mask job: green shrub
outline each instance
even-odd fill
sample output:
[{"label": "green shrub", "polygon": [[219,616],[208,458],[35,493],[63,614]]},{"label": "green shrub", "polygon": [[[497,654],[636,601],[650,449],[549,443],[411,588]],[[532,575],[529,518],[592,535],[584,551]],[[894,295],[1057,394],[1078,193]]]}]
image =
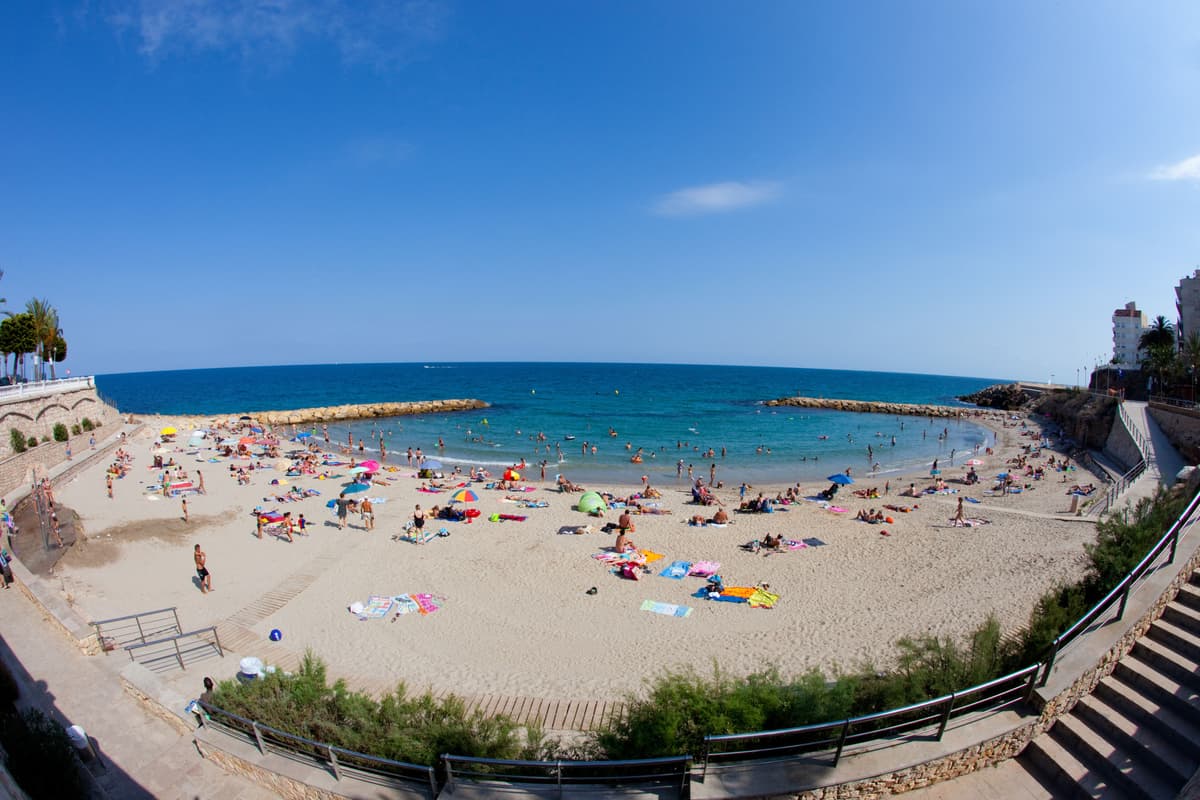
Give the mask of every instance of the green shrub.
[{"label": "green shrub", "polygon": [[26,444],[26,438],[24,434],[15,427],[10,430],[10,445],[14,453],[23,453],[27,449]]},{"label": "green shrub", "polygon": [[58,423],[53,426],[53,440],[59,442],[63,442],[68,440],[68,430],[66,425],[62,423]]},{"label": "green shrub", "polygon": [[82,429],[89,432],[93,430],[95,426],[93,422],[87,417],[83,417],[80,422]]},{"label": "green shrub", "polygon": [[71,431],[72,435],[77,436],[81,435],[82,431],[81,427],[78,423],[71,425]]},{"label": "green shrub", "polygon": [[88,785],[81,772],[74,748],[62,727],[39,711],[34,709],[15,714],[0,714],[0,742],[8,756],[6,765],[11,775],[26,793],[33,798],[88,797]]},{"label": "green shrub", "polygon": [[35,448],[38,444],[38,440],[36,436],[29,436],[26,444],[28,448]]},{"label": "green shrub", "polygon": [[468,712],[462,700],[454,696],[436,700],[430,693],[410,698],[403,683],[379,701],[365,694],[349,691],[341,679],[329,686],[324,663],[309,651],[296,674],[288,675],[278,672],[249,683],[222,681],[214,697],[214,705],[231,712],[310,739],[390,759],[419,764],[436,765],[440,755],[447,752],[493,758],[514,758],[527,751],[517,734],[518,726],[508,716],[484,717],[480,711]]}]

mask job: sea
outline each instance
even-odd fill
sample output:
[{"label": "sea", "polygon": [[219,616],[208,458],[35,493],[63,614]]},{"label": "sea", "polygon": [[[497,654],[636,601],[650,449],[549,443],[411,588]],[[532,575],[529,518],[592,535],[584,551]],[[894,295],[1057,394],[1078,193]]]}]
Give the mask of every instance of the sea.
[{"label": "sea", "polygon": [[[494,470],[525,461],[527,477],[538,479],[544,463],[547,480],[561,473],[573,481],[636,485],[645,477],[652,485],[685,481],[688,473],[730,484],[814,482],[851,467],[856,477],[880,483],[892,476],[954,453],[966,454],[989,437],[984,428],[966,421],[764,406],[766,400],[796,396],[969,406],[955,399],[1004,379],[822,369],[705,365],[586,363],[427,363],[337,364],[246,367],[96,375],[99,394],[123,412],[208,417],[345,404],[473,398],[490,403],[489,408],[473,411],[335,422],[282,433],[327,436],[336,445],[353,441],[353,451],[377,457],[381,438],[391,463],[404,463],[409,447],[441,462],[446,469],[478,465]],[[641,464],[630,460],[640,451]]]}]

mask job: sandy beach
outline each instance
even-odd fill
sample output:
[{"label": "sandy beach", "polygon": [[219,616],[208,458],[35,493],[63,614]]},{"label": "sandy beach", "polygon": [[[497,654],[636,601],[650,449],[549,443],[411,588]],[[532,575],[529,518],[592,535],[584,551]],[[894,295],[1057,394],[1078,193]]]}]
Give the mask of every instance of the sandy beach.
[{"label": "sandy beach", "polygon": [[[445,505],[450,493],[427,494],[401,451],[363,495],[375,499],[375,529],[368,532],[356,513],[343,531],[326,505],[349,480],[348,465],[321,468],[343,478],[287,477],[266,457],[243,486],[229,472],[252,461],[216,457],[210,439],[199,450],[185,445],[196,418],[147,418],[144,429],[124,445],[133,458],[127,476],[114,482],[114,499],[105,496],[105,463],[96,463],[56,490],[56,501],[76,511],[86,537],[60,560],[55,573],[68,600],[89,620],[176,605],[185,629],[217,624],[252,633],[234,656],[260,655],[286,666],[310,647],[354,687],[379,692],[403,680],[410,688],[583,700],[616,700],[662,670],[687,666],[742,675],[774,665],[786,674],[890,663],[898,638],[919,635],[962,636],[993,613],[1007,630],[1023,624],[1040,593],[1082,573],[1084,545],[1096,535],[1092,522],[1069,515],[1068,486],[1100,481],[1082,469],[1064,475],[1052,470],[1019,494],[991,494],[992,477],[1035,440],[999,414],[986,421],[999,436],[994,455],[979,454],[981,484],[959,484],[968,453],[941,467],[951,493],[912,498],[897,496],[902,487],[931,485],[928,471],[891,480],[891,496],[879,499],[854,498],[850,490],[884,484],[863,476],[836,497],[841,514],[804,499],[768,514],[739,514],[736,474],[717,493],[733,520],[727,527],[692,527],[688,518],[717,509],[693,505],[687,479],[660,486],[662,514],[636,515],[633,542],[662,556],[637,581],[620,578],[592,556],[613,545],[615,534],[600,530],[618,511],[596,520],[574,510],[579,494],[559,494],[551,480],[526,482],[536,490],[520,495],[550,506],[525,509],[475,482],[480,516],[470,523],[430,520],[426,527],[450,532],[421,545],[395,540],[416,506]],[[766,583],[780,598],[771,610],[693,597],[706,581],[696,576],[675,580],[657,574],[672,561],[715,561],[727,587]],[[189,521],[182,520],[181,499],[147,491],[162,471],[150,468],[155,454],[179,464],[194,484],[201,469],[207,493],[188,495]],[[428,593],[439,610],[364,620],[346,610],[355,600]],[[257,538],[254,507],[306,516],[309,531],[291,541],[271,535]],[[825,544],[766,555],[739,547],[770,533],[792,540],[818,539]],[[854,520],[856,511],[888,504],[920,506],[878,526]],[[207,553],[214,592],[200,593],[191,556],[196,543]],[[670,616],[640,610],[645,600],[690,607],[688,617]],[[951,525],[959,496],[968,497],[967,516],[989,521],[975,528]],[[296,486],[320,495],[284,504],[274,499]],[[236,669],[237,657],[206,666],[217,677],[229,677]],[[158,431],[169,424],[179,428],[179,441],[158,445]],[[298,449],[287,430],[277,430],[283,452]],[[786,486],[755,486],[747,495],[782,493]],[[625,496],[642,487],[587,486]],[[528,516],[525,521],[488,521],[496,513]],[[1048,448],[1031,466],[1062,455]],[[269,631],[282,630],[282,642],[268,643]],[[827,487],[803,484],[803,497]],[[592,533],[562,533],[590,523]],[[451,487],[465,480],[446,475]]]}]

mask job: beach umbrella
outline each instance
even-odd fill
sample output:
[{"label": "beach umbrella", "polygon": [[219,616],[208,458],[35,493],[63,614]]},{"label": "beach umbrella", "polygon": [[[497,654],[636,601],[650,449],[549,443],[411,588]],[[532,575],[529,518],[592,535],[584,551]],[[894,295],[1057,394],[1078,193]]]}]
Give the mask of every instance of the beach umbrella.
[{"label": "beach umbrella", "polygon": [[518,481],[522,479],[520,473],[512,469],[507,469],[503,475],[503,479],[509,481]]},{"label": "beach umbrella", "polygon": [[343,491],[348,494],[360,492],[368,490],[371,486],[369,484],[354,482],[343,486]]},{"label": "beach umbrella", "polygon": [[177,432],[176,428],[168,426],[160,430],[160,435],[175,435]]},{"label": "beach umbrella", "polygon": [[1008,478],[1009,474],[1008,472],[997,473],[996,478],[1000,479],[1004,479]]},{"label": "beach umbrella", "polygon": [[450,500],[457,502],[476,502],[478,499],[478,495],[473,491],[465,487],[454,492],[451,496]]},{"label": "beach umbrella", "polygon": [[296,440],[301,441],[310,438],[313,434],[310,432],[297,433]]},{"label": "beach umbrella", "polygon": [[843,473],[839,473],[834,475],[829,476],[827,480],[839,485],[848,485],[854,483],[853,478]]},{"label": "beach umbrella", "polygon": [[931,469],[930,474],[933,475],[939,475],[941,474],[941,470],[939,469]]},{"label": "beach umbrella", "polygon": [[590,491],[581,495],[577,506],[578,510],[587,513],[592,513],[597,510],[607,510],[607,505],[602,496],[598,492]]},{"label": "beach umbrella", "polygon": [[239,417],[239,421],[249,421],[253,418],[247,415],[242,415],[244,416]]},{"label": "beach umbrella", "polygon": [[358,474],[363,473],[369,471],[367,469],[361,466],[357,466],[348,470],[349,474]]},{"label": "beach umbrella", "polygon": [[380,471],[380,465],[378,461],[372,460],[367,460],[360,462],[360,466],[367,472],[374,473]]},{"label": "beach umbrella", "polygon": [[422,468],[431,469],[441,469],[443,466],[442,462],[434,459],[427,459],[422,463]]},{"label": "beach umbrella", "polygon": [[240,444],[247,445],[255,443],[255,437],[251,436],[246,436],[240,438],[238,442]]},{"label": "beach umbrella", "polygon": [[234,446],[239,443],[237,439],[233,438],[222,439],[219,443],[222,446]]}]

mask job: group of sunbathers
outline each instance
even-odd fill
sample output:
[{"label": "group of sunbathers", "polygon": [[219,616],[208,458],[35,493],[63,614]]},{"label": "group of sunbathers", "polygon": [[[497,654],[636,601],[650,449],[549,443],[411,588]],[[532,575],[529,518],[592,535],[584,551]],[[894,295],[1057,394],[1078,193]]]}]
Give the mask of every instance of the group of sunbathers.
[{"label": "group of sunbathers", "polygon": [[872,508],[868,510],[864,509],[859,511],[856,515],[855,520],[871,523],[880,523],[885,521],[885,516],[882,512]]}]

